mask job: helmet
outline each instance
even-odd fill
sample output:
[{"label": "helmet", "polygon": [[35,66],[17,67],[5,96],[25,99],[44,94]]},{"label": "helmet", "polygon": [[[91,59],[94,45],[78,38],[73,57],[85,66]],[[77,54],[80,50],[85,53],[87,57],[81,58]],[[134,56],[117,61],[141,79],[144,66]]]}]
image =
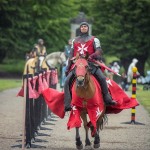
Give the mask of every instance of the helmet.
[{"label": "helmet", "polygon": [[89,24],[86,22],[81,22],[80,24],[80,28],[82,25],[87,25],[89,29]]},{"label": "helmet", "polygon": [[[88,35],[89,33],[89,24],[86,22],[81,22],[80,25],[80,35]],[[86,25],[88,27],[88,31],[86,33],[82,33],[81,31],[81,27],[82,25]]]},{"label": "helmet", "polygon": [[44,40],[42,39],[38,39],[38,43],[41,44],[39,43],[44,43]]}]

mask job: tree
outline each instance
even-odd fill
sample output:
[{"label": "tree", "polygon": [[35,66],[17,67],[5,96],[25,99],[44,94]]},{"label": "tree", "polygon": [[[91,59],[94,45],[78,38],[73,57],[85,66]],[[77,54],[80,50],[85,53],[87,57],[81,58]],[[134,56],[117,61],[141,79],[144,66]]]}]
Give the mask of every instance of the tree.
[{"label": "tree", "polygon": [[93,3],[92,12],[94,20],[94,25],[93,32],[101,39],[102,45],[103,48],[106,54],[111,55],[115,55],[120,58],[120,59],[126,70],[127,70],[130,62],[131,64],[132,59],[136,57],[139,61],[138,66],[139,71],[143,76],[144,74],[144,67],[145,63],[150,56],[150,51],[149,53],[150,45],[150,25],[149,27],[150,21],[150,1],[148,0],[142,0],[144,1],[136,0],[112,0],[114,1],[108,0],[98,0]]},{"label": "tree", "polygon": [[0,19],[0,29],[1,33],[0,42],[0,51],[1,61],[6,57],[16,58],[19,57],[24,57],[26,51],[30,51],[37,40],[37,39],[42,38],[44,39],[48,52],[63,50],[64,46],[70,37],[70,18],[74,16],[78,13],[78,5],[74,5],[76,1],[72,0],[68,1],[60,0],[31,0],[33,1],[27,0],[14,1],[12,0],[2,0],[0,3],[0,12],[2,15]]}]

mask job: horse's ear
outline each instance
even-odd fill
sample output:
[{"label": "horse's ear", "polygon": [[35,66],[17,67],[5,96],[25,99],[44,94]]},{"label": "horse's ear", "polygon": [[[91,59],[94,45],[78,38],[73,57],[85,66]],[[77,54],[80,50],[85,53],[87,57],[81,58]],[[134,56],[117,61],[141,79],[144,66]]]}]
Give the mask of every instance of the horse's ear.
[{"label": "horse's ear", "polygon": [[88,64],[86,67],[87,71],[90,71],[90,68]]},{"label": "horse's ear", "polygon": [[76,70],[77,66],[76,65],[73,69],[73,73],[76,77]]},{"label": "horse's ear", "polygon": [[89,55],[90,54],[86,54],[85,57],[86,61],[88,59]]}]

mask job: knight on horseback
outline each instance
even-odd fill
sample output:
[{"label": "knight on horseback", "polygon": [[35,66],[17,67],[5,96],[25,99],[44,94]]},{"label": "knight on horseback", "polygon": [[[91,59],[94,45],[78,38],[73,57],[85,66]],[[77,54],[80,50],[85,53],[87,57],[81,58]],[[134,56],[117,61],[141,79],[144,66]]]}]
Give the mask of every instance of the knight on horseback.
[{"label": "knight on horseback", "polygon": [[[89,24],[86,22],[82,22],[80,25],[80,36],[76,37],[72,42],[70,57],[67,68],[66,69],[66,75],[67,75],[64,86],[64,97],[65,111],[70,111],[71,109],[71,97],[70,86],[75,77],[74,69],[71,70],[73,62],[72,63],[72,59],[74,56],[77,60],[79,57],[79,56],[83,56],[87,58],[89,59],[87,60],[98,59],[98,61],[101,57],[102,53],[102,51],[99,39],[93,36],[89,35]],[[99,66],[96,66],[92,63],[90,63],[90,70],[93,75],[97,80],[99,83],[101,87],[104,101],[106,105],[116,105],[116,102],[113,100],[112,99],[111,95],[110,95],[107,87],[106,78],[102,72]]]},{"label": "knight on horseback", "polygon": [[36,56],[42,56],[40,55],[45,56],[47,55],[46,48],[44,45],[44,40],[42,39],[38,39],[38,43],[36,45],[35,43],[34,50],[36,52]]}]

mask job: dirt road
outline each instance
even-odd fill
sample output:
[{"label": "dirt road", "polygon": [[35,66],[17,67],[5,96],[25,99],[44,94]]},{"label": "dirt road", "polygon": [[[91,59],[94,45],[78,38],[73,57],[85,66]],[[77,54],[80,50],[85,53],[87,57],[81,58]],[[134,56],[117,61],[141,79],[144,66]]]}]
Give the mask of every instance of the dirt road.
[{"label": "dirt road", "polygon": [[[134,125],[128,124],[131,120],[131,110],[125,110],[118,114],[108,115],[108,123],[101,132],[101,150],[150,150],[150,117],[146,111],[141,105],[136,108],[136,123],[140,123]],[[19,89],[11,89],[1,92],[0,93],[0,146],[0,150],[16,150],[21,149],[21,140],[23,116],[23,98],[15,97]],[[31,145],[35,148],[29,148],[32,150],[76,150],[75,143],[75,129],[67,130],[66,127],[69,115],[67,113],[64,119],[60,119],[53,115],[54,119],[48,122],[47,121],[47,125],[43,125],[44,128],[47,128],[47,130],[42,130],[38,132],[43,133],[44,136],[37,136],[36,142]],[[85,142],[84,135],[84,131],[85,130],[81,129],[82,141]],[[93,141],[93,139],[90,140]]]}]

